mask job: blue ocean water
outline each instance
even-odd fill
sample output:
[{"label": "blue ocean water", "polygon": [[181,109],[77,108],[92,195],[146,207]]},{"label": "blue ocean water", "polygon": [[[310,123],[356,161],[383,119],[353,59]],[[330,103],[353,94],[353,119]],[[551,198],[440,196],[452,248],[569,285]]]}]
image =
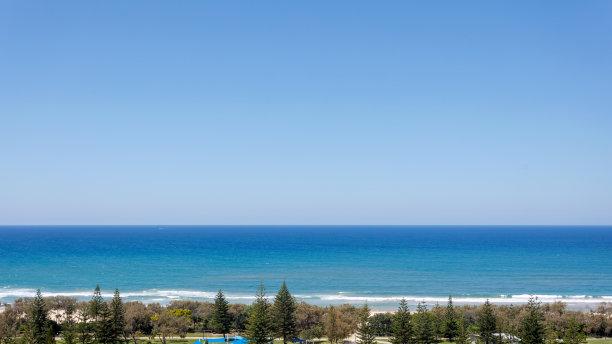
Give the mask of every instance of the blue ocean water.
[{"label": "blue ocean water", "polygon": [[126,298],[160,302],[183,298],[210,299],[218,289],[223,289],[233,302],[249,302],[261,280],[272,294],[282,280],[286,280],[292,292],[305,301],[322,304],[345,302],[360,303],[366,300],[376,306],[394,305],[402,296],[410,300],[443,301],[450,294],[460,302],[479,302],[487,298],[500,302],[522,302],[532,293],[544,300],[564,299],[571,303],[592,303],[612,300],[612,227],[384,227],[350,226],[330,227],[256,226],[252,227],[114,226],[109,227],[63,226],[23,227],[0,227],[0,301],[9,301],[17,297],[31,295],[37,287],[49,295],[70,295],[86,298],[97,283],[108,293],[118,287]]}]

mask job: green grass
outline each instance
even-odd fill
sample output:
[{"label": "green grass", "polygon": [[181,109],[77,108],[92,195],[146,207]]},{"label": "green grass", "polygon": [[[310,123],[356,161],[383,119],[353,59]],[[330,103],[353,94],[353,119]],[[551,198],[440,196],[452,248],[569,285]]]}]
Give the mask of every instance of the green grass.
[{"label": "green grass", "polygon": [[[192,344],[197,337],[198,339],[201,334],[195,334],[189,333],[187,338],[181,339],[167,339],[167,344]],[[612,344],[612,338],[587,338],[587,344]],[[161,340],[156,338],[152,340],[144,339],[140,339],[138,343],[141,344],[161,344]],[[282,344],[282,340],[274,340],[274,344]],[[59,340],[55,343],[59,344],[63,344],[63,340]],[[445,341],[439,344],[451,344]],[[386,339],[378,338],[384,340]]]},{"label": "green grass", "polygon": [[[588,338],[588,344],[612,344],[612,338]],[[186,338],[184,339],[172,339],[167,340],[167,344],[191,344],[196,339],[192,338]],[[161,344],[161,341],[157,339],[149,342],[148,340],[143,340],[139,341],[139,344],[149,344],[147,343],[156,344]],[[278,340],[274,340],[274,344],[282,344],[282,341]],[[449,342],[444,342],[447,343]],[[445,343],[440,343],[443,344]]]},{"label": "green grass", "polygon": [[[192,344],[194,340],[195,339],[190,339],[187,338],[183,339],[167,339],[167,343],[170,344],[170,343],[175,344]],[[150,343],[153,344],[158,344],[162,343],[161,340],[156,339],[154,340],[149,342],[148,340],[142,340],[138,342],[144,344]]]},{"label": "green grass", "polygon": [[612,344],[612,338],[588,338],[587,340],[588,344]]}]

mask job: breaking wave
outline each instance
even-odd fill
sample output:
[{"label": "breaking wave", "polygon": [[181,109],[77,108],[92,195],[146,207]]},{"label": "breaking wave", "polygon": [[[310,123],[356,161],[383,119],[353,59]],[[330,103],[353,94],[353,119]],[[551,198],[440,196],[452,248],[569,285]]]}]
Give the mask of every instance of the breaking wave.
[{"label": "breaking wave", "polygon": [[[500,304],[515,304],[526,303],[530,297],[537,297],[541,302],[548,303],[560,301],[570,304],[597,304],[603,302],[612,302],[612,296],[567,295],[531,294],[501,295],[479,296],[453,295],[453,302],[460,304],[480,304],[488,300],[493,303]],[[344,303],[361,303],[365,302],[372,303],[396,303],[405,298],[409,303],[424,302],[430,304],[447,302],[447,296],[397,295],[393,296],[368,295],[352,294],[344,292],[339,292],[332,294],[295,294],[296,298],[312,303],[319,304]],[[145,302],[169,302],[175,300],[212,300],[217,292],[194,290],[168,290],[148,289],[139,291],[125,291],[121,293],[124,300],[139,300]],[[11,288],[5,287],[0,289],[0,301],[7,302],[20,298],[33,297],[36,293],[36,289],[24,288]],[[59,296],[74,297],[78,299],[87,299],[91,297],[93,291],[48,291],[42,290],[43,296]],[[254,295],[234,293],[226,293],[226,299],[238,302],[248,302],[254,299]],[[102,296],[110,299],[113,295],[113,291],[102,291]]]}]

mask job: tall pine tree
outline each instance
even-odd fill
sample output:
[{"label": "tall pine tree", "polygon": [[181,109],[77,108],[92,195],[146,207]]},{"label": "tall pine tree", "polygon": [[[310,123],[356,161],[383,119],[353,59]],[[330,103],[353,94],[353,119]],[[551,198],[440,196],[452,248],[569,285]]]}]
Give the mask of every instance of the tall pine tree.
[{"label": "tall pine tree", "polygon": [[95,323],[95,344],[115,344],[115,340],[113,330],[113,324],[111,311],[107,303],[102,302],[98,311],[98,319]]},{"label": "tall pine tree", "polygon": [[424,303],[419,303],[417,307],[417,312],[412,318],[413,322],[414,340],[414,344],[431,344],[436,342],[435,319],[432,313],[430,313]]},{"label": "tall pine tree", "polygon": [[112,343],[116,344],[123,343],[125,338],[125,332],[124,330],[126,325],[125,316],[125,312],[122,300],[118,289],[116,289],[112,300],[110,306],[111,320],[110,318],[111,325]]},{"label": "tall pine tree", "polygon": [[49,342],[53,342],[53,335],[50,331],[50,325],[48,319],[48,315],[45,303],[40,290],[37,290],[36,296],[34,298],[30,307],[29,318],[29,335],[32,344],[48,344]]},{"label": "tall pine tree", "polygon": [[276,336],[283,338],[283,344],[297,335],[296,305],[293,297],[290,293],[284,280],[275,297],[274,303],[272,307],[272,314],[273,326]]},{"label": "tall pine tree", "polygon": [[104,315],[102,314],[104,311],[109,312],[108,307],[104,301],[101,292],[100,286],[96,285],[92,298],[88,303],[87,312],[89,316],[89,323],[84,325],[89,329],[83,329],[86,331],[92,331],[93,343],[98,344],[107,344],[106,339],[101,339],[105,330],[103,318]]},{"label": "tall pine tree", "polygon": [[275,298],[273,309],[274,328],[277,335],[283,339],[283,343],[286,344],[288,340],[290,340],[297,335],[296,310],[296,306],[294,298],[290,293],[284,280]]},{"label": "tall pine tree", "polygon": [[448,341],[453,342],[455,337],[456,337],[458,328],[457,323],[457,317],[453,305],[452,297],[449,296],[445,314],[444,317],[444,334]]},{"label": "tall pine tree", "polygon": [[397,311],[393,316],[392,328],[393,336],[390,341],[394,344],[412,344],[412,328],[411,317],[407,302],[404,298],[400,302],[399,307]]},{"label": "tall pine tree", "polygon": [[434,330],[436,341],[439,341],[444,335],[445,313],[445,309],[438,304],[440,303],[436,303],[432,308],[430,312],[434,323]]},{"label": "tall pine tree", "polygon": [[375,344],[376,340],[373,329],[369,321],[370,317],[370,310],[366,302],[361,311],[360,318],[358,323],[357,332],[357,344]]},{"label": "tall pine tree", "polygon": [[469,334],[466,322],[463,315],[461,314],[460,313],[457,319],[457,333],[455,339],[455,343],[458,344],[469,344],[470,342]]},{"label": "tall pine tree", "polygon": [[542,310],[541,312],[540,304],[535,298],[531,297],[527,305],[527,313],[521,320],[519,332],[521,337],[521,344],[544,344],[545,338],[544,316]]},{"label": "tall pine tree", "polygon": [[231,324],[231,318],[229,312],[229,305],[227,301],[224,296],[223,292],[219,290],[215,298],[214,306],[210,323],[211,328],[216,332],[222,334],[225,339],[227,334],[230,330]]},{"label": "tall pine tree", "polygon": [[88,312],[90,317],[93,322],[97,321],[104,303],[104,301],[101,295],[100,285],[96,285],[93,296],[89,303],[88,308]]},{"label": "tall pine tree", "polygon": [[478,323],[479,329],[480,339],[483,344],[492,344],[496,342],[495,334],[497,327],[497,321],[491,304],[487,298],[485,303],[482,307],[479,313],[478,318]]},{"label": "tall pine tree", "polygon": [[271,334],[272,332],[269,305],[265,296],[265,290],[263,284],[261,284],[257,294],[256,299],[251,307],[247,329],[247,335],[251,343],[256,344],[269,344],[273,339]]}]

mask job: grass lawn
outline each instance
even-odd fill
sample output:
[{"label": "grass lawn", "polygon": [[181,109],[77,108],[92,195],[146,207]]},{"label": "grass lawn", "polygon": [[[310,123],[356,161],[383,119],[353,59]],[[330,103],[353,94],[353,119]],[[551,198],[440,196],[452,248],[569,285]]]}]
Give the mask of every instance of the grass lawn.
[{"label": "grass lawn", "polygon": [[[167,344],[192,344],[199,335],[197,334],[189,334],[187,338],[181,339],[167,339]],[[587,338],[587,344],[612,344],[612,338]],[[161,344],[161,340],[155,338],[154,340],[140,339],[138,343],[141,344]],[[282,340],[275,340],[273,344],[282,344]],[[63,341],[59,340],[55,343],[59,344],[63,344]],[[376,338],[380,341],[387,341],[383,338]],[[448,342],[443,342],[439,344],[451,344]]]},{"label": "grass lawn", "polygon": [[[183,339],[167,339],[167,343],[170,344],[170,343],[175,344],[191,344],[193,343],[195,339],[191,338],[187,338]],[[161,340],[156,339],[152,341],[144,340],[140,340],[139,343],[145,344],[149,343],[153,344],[157,344],[161,343]]]},{"label": "grass lawn", "polygon": [[587,340],[588,344],[612,344],[612,338],[588,338]]},{"label": "grass lawn", "polygon": [[[166,342],[168,344],[192,344],[195,340],[195,338],[186,338],[184,339],[167,339]],[[143,339],[138,340],[138,344],[161,344],[162,342],[156,338],[156,339],[153,340]],[[61,340],[58,340],[57,339],[56,344],[62,344],[65,343]],[[128,342],[131,344],[134,342],[130,341]]]},{"label": "grass lawn", "polygon": [[[588,338],[588,344],[612,344],[612,338]],[[186,338],[184,339],[172,339],[167,341],[168,344],[191,344],[196,339],[192,338]],[[146,344],[150,343],[151,344],[161,344],[161,341],[155,340],[150,342],[146,340],[139,341],[139,343]],[[274,340],[274,344],[282,344],[282,341],[278,340]],[[449,342],[445,342],[445,344]]]}]

